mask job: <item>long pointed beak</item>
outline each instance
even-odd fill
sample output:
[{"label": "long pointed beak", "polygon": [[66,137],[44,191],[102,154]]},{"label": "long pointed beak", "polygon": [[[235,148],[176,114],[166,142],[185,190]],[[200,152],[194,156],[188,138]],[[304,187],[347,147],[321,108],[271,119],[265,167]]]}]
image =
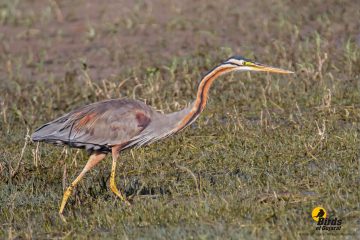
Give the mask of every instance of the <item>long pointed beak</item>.
[{"label": "long pointed beak", "polygon": [[257,63],[253,63],[249,66],[251,67],[253,71],[259,71],[268,72],[284,74],[290,74],[294,73],[294,72],[286,70],[283,69],[270,66],[268,66],[261,64]]}]

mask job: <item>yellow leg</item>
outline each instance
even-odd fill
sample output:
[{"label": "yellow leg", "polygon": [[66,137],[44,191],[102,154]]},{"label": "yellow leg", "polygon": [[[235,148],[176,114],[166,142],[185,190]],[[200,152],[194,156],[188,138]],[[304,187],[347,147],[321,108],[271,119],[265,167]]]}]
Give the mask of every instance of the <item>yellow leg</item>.
[{"label": "yellow leg", "polygon": [[62,214],[67,201],[77,183],[82,179],[86,172],[87,172],[100,162],[106,155],[107,154],[99,153],[101,154],[96,153],[91,155],[87,163],[82,171],[79,175],[71,184],[66,190],[64,193],[62,201],[60,206],[59,213]]},{"label": "yellow leg", "polygon": [[112,150],[112,159],[113,157],[112,166],[110,180],[110,188],[114,194],[115,194],[123,201],[128,205],[130,205],[130,204],[121,193],[118,189],[115,182],[116,163],[116,162],[119,155],[118,149],[117,147],[113,147]]}]

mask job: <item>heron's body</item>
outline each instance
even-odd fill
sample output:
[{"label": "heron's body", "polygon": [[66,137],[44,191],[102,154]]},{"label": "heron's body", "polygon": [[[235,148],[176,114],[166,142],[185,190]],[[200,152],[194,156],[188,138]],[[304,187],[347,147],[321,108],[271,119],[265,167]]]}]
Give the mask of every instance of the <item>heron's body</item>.
[{"label": "heron's body", "polygon": [[256,63],[241,57],[233,57],[216,67],[203,77],[199,85],[195,101],[187,107],[180,111],[168,114],[162,114],[144,103],[136,100],[122,99],[115,99],[98,102],[77,109],[59,118],[44,125],[36,130],[32,136],[33,141],[41,141],[73,147],[87,149],[91,154],[90,159],[81,173],[65,192],[60,209],[60,213],[62,213],[67,200],[73,189],[83,176],[88,171],[104,158],[107,153],[111,152],[113,157],[113,162],[110,183],[111,190],[122,199],[124,199],[121,194],[117,189],[114,181],[116,162],[120,151],[128,148],[142,146],[160,140],[181,130],[195,121],[206,106],[209,90],[211,85],[216,78],[226,73],[234,71],[262,71],[284,73],[292,73],[285,70],[266,66]]},{"label": "heron's body", "polygon": [[[165,123],[169,123],[174,120],[169,116],[158,112],[144,103],[136,100],[122,99],[113,99],[102,101],[79,108],[41,127],[33,133],[33,140],[38,141],[43,141],[78,148],[84,148],[91,153],[95,152],[110,153],[112,147],[118,145],[122,146],[121,150],[133,146],[141,146],[151,141],[152,133],[159,124]],[[165,132],[165,129],[160,129]]]}]

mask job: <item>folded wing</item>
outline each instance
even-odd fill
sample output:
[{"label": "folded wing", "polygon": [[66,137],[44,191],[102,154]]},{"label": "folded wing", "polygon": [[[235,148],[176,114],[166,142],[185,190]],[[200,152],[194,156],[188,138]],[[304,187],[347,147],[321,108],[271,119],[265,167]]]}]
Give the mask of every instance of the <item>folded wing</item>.
[{"label": "folded wing", "polygon": [[32,136],[32,141],[43,141],[58,144],[65,144],[72,147],[85,148],[90,151],[101,151],[106,152],[110,151],[112,145],[116,145],[125,144],[144,130],[150,123],[153,110],[145,104],[139,101],[123,99],[115,99],[91,104],[77,109],[55,120],[44,125],[36,130]]}]

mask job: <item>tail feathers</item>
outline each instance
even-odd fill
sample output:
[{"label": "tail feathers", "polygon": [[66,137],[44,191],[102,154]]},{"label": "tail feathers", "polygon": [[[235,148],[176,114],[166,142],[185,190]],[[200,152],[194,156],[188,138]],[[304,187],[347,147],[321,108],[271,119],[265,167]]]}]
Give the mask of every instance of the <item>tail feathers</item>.
[{"label": "tail feathers", "polygon": [[52,124],[45,124],[45,125],[36,130],[31,136],[32,141],[37,142],[44,142],[62,146],[67,145],[71,147],[87,149],[86,150],[90,152],[96,151],[99,152],[107,153],[111,151],[111,147],[105,144],[100,144],[85,142],[78,141],[77,139],[73,139],[69,137],[69,132],[67,131],[58,131],[56,128],[54,131],[54,125]]},{"label": "tail feathers", "polygon": [[52,124],[46,124],[37,129],[31,136],[32,141],[40,141],[53,142],[58,140],[62,141],[66,140],[66,133],[58,130],[59,128],[60,127],[56,124]]},{"label": "tail feathers", "polygon": [[53,135],[49,135],[39,134],[38,132],[34,132],[31,136],[32,141],[36,142],[41,141],[52,143],[56,143],[57,141],[61,141],[61,142],[65,140],[66,139],[62,139],[58,137],[60,136]]},{"label": "tail feathers", "polygon": [[32,141],[41,141],[45,139],[46,139],[48,134],[44,133],[49,131],[46,131],[46,126],[47,128],[48,124],[46,124],[37,129],[35,131],[31,136]]},{"label": "tail feathers", "polygon": [[72,132],[72,128],[70,124],[68,124],[61,122],[57,121],[53,121],[53,122],[48,123],[35,130],[35,131],[31,136],[32,141],[41,141],[50,143],[61,144],[66,144],[71,142],[75,142],[79,141],[82,135],[75,132]]}]

